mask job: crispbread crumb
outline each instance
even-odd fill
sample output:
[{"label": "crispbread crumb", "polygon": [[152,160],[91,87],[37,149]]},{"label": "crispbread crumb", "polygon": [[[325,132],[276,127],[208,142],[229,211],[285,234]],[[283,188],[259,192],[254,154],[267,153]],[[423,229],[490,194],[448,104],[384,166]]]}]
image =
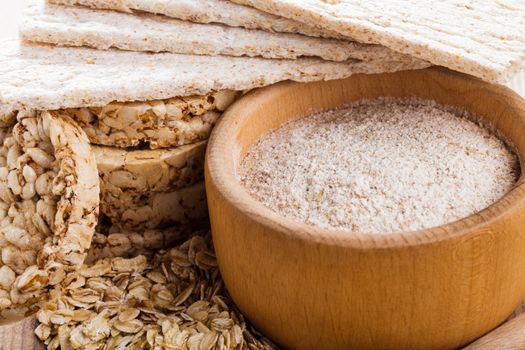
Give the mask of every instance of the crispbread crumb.
[{"label": "crispbread crumb", "polygon": [[389,233],[429,228],[458,220],[480,211],[498,200],[512,188],[519,175],[519,160],[503,140],[488,128],[483,126],[466,113],[427,100],[379,98],[375,100],[359,101],[343,109],[327,111],[287,123],[280,128],[266,133],[251,149],[241,163],[240,178],[249,193],[271,209],[286,217],[324,228],[364,233]]}]

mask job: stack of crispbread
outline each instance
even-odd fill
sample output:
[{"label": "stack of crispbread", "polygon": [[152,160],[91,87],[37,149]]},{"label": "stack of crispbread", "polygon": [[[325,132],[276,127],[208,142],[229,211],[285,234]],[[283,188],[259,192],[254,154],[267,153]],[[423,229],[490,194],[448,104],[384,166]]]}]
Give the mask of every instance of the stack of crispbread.
[{"label": "stack of crispbread", "polygon": [[286,80],[302,82],[345,78],[357,73],[371,74],[425,68],[435,63],[495,82],[505,82],[522,66],[525,53],[525,36],[522,4],[474,3],[466,7],[453,0],[439,2],[394,1],[380,4],[350,1],[293,0],[26,0],[25,18],[20,32],[22,43],[12,40],[1,43],[0,55],[0,311],[6,317],[38,311],[37,335],[50,348],[190,348],[269,348],[274,346],[247,325],[224,291],[206,232],[207,210],[202,180],[206,142],[221,113],[246,91]]},{"label": "stack of crispbread", "polygon": [[[516,72],[523,69],[525,62],[525,24],[523,13],[525,5],[521,2],[499,2],[483,1],[466,3],[458,0],[448,0],[437,3],[432,1],[398,0],[378,3],[347,0],[205,0],[198,1],[184,0],[175,1],[156,0],[48,0],[52,3],[66,5],[80,5],[95,9],[114,10],[135,15],[134,21],[141,17],[149,30],[163,32],[162,25],[151,26],[145,13],[156,14],[178,19],[171,23],[183,23],[179,20],[203,23],[218,23],[233,27],[247,28],[278,33],[292,33],[306,36],[339,39],[360,46],[367,44],[389,49],[397,55],[401,53],[494,82],[503,83],[512,78]],[[34,11],[29,29],[38,34],[39,40],[52,43],[68,42],[74,45],[87,45],[99,47],[106,45],[121,47],[129,46],[123,38],[108,39],[104,42],[99,39],[90,41],[89,37],[96,34],[98,28],[111,30],[117,22],[111,23],[99,13],[77,15],[76,19],[85,18],[84,24],[90,27],[90,34],[82,33],[81,26],[77,31],[72,30],[67,36],[65,32],[70,26],[66,18],[71,15],[62,11],[63,27],[53,26],[44,13]],[[132,36],[131,30],[127,31],[128,21],[121,18],[121,36]],[[150,43],[144,43],[140,50],[158,50]],[[232,47],[236,54],[251,55],[240,48]],[[342,59],[335,57],[316,53],[312,54],[327,59]],[[233,33],[224,32],[223,38],[236,37]],[[166,41],[164,50],[172,51],[181,49],[167,48],[171,45]],[[58,13],[50,9],[51,17],[57,18]],[[300,55],[312,55],[303,51],[296,51]],[[278,55],[278,53],[262,53],[257,55]],[[277,38],[267,39],[277,44]]]}]

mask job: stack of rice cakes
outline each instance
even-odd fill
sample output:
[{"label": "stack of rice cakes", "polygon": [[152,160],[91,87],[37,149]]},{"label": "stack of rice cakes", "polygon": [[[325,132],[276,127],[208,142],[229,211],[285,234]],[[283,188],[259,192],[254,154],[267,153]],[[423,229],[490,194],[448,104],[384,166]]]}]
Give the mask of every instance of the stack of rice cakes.
[{"label": "stack of rice cakes", "polygon": [[62,110],[56,114],[70,116],[86,133],[91,141],[99,170],[101,193],[101,213],[108,217],[112,224],[124,229],[136,230],[168,227],[176,224],[180,225],[193,224],[206,221],[207,214],[203,180],[203,167],[206,142],[213,126],[221,114],[235,99],[238,94],[233,91],[224,90],[199,96],[174,97],[169,99],[144,102],[114,103],[99,108],[82,108]]},{"label": "stack of rice cakes", "polygon": [[144,102],[112,103],[102,107],[66,109],[55,112],[60,117],[70,117],[83,129],[91,142],[100,178],[100,211],[102,215],[97,233],[99,244],[93,245],[90,259],[117,256],[132,256],[137,253],[147,253],[168,246],[181,237],[181,232],[190,232],[207,226],[207,207],[203,179],[203,170],[206,142],[215,123],[223,111],[239,96],[235,91],[225,90],[198,96],[174,97],[169,99]]}]

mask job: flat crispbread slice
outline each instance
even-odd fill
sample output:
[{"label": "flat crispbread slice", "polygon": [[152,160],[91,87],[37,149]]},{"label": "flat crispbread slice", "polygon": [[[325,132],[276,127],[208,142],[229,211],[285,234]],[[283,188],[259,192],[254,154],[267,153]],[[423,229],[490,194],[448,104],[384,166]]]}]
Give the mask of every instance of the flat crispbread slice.
[{"label": "flat crispbread slice", "polygon": [[100,49],[117,48],[125,50],[155,52],[169,52],[186,54],[243,56],[288,59],[294,59],[304,56],[318,57],[333,61],[344,61],[351,58],[368,61],[390,59],[412,61],[412,57],[394,52],[382,46],[363,44],[348,41],[316,38],[294,34],[272,33],[260,30],[250,30],[242,28],[235,28],[217,24],[198,24],[150,14],[126,14],[113,11],[95,10],[84,7],[77,7],[50,5],[44,6],[43,0],[28,0],[25,19],[21,27],[21,38],[28,41],[70,46],[86,46]]},{"label": "flat crispbread slice", "polygon": [[477,1],[445,0],[440,1],[398,0],[383,1],[321,0],[231,0],[237,3],[253,6],[263,11],[287,17],[308,24],[330,29],[360,42],[379,44],[409,55],[462,72],[470,74],[491,82],[504,82],[525,65],[525,1]]},{"label": "flat crispbread slice", "polygon": [[144,101],[169,98],[176,96],[203,95],[212,91],[229,90],[241,91],[272,84],[279,81],[290,80],[303,82],[319,80],[341,79],[356,73],[375,73],[424,68],[429,65],[421,61],[410,63],[396,61],[366,62],[352,60],[345,62],[332,62],[316,59],[278,60],[237,57],[180,55],[168,53],[154,54],[113,50],[103,51],[84,48],[67,48],[38,45],[21,45],[15,40],[0,41],[0,115],[10,115],[12,111],[27,109],[46,110],[82,107],[103,107],[111,102]]},{"label": "flat crispbread slice", "polygon": [[146,12],[163,15],[187,21],[198,23],[219,23],[234,27],[241,27],[249,29],[259,29],[272,32],[293,33],[316,37],[335,38],[343,38],[343,36],[335,32],[317,28],[298,22],[263,12],[250,7],[236,4],[226,0],[180,0],[174,1],[158,0],[48,0],[48,3],[67,5],[80,5],[98,9],[106,9],[130,13],[135,12]]}]

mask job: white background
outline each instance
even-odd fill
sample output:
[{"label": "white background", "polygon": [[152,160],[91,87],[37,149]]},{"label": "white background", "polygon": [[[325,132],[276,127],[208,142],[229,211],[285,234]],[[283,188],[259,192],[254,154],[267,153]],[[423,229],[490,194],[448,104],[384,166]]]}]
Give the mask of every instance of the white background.
[{"label": "white background", "polygon": [[17,36],[18,29],[17,27],[21,18],[21,13],[23,4],[23,0],[0,0],[0,39],[3,39]]}]

